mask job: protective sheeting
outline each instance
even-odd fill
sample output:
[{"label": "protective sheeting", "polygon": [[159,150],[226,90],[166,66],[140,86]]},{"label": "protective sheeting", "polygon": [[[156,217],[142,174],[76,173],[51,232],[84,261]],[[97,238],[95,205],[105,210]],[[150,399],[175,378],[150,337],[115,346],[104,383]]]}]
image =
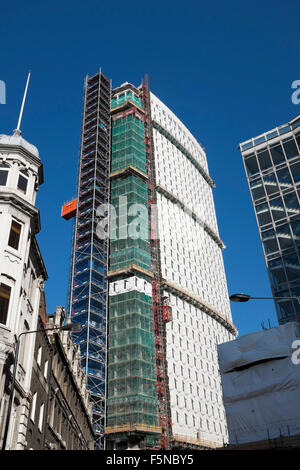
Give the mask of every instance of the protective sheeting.
[{"label": "protective sheeting", "polygon": [[300,325],[293,322],[272,329],[246,335],[238,339],[218,346],[218,350],[223,392],[223,399],[226,412],[230,444],[252,442],[276,437],[300,434],[300,365],[294,364],[291,359],[292,353],[296,350],[292,349],[293,340],[300,338]]},{"label": "protective sheeting", "polygon": [[248,334],[241,337],[233,341],[221,344],[218,348],[219,356],[219,365],[221,374],[234,370],[235,368],[270,358],[289,356],[291,351],[291,344],[293,340],[300,336],[300,324],[293,322],[274,328]]}]

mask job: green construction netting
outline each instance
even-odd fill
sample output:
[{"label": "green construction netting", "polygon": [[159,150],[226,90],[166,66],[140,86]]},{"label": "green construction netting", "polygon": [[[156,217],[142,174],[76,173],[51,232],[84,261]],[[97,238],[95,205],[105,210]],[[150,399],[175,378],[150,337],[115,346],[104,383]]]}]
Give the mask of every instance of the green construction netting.
[{"label": "green construction netting", "polygon": [[152,299],[141,292],[133,291],[110,297],[109,316],[109,342],[108,365],[108,394],[107,417],[107,426],[137,425],[157,426],[157,413],[155,361],[152,307]]},{"label": "green construction netting", "polygon": [[[137,291],[133,291],[109,297],[109,332],[107,426],[111,427],[140,425],[145,426],[158,426],[158,420],[156,390],[156,380],[152,301],[151,297]],[[111,184],[111,198],[110,202],[113,207],[110,220],[110,263],[109,267],[111,271],[132,264],[151,270],[151,255],[149,243],[148,211],[147,200],[147,183],[138,177],[131,175],[124,178],[112,179]],[[132,165],[141,171],[146,172],[146,162],[144,136],[144,123],[132,115],[114,121],[112,133],[112,156],[111,171],[120,170]],[[113,100],[112,107],[122,104],[122,100]]]},{"label": "green construction netting", "polygon": [[122,268],[127,266],[131,264],[135,264],[141,267],[146,269],[150,269],[151,261],[151,257],[150,253],[146,253],[138,249],[134,248],[132,248],[125,250],[121,250],[110,254],[110,270],[114,270]]},{"label": "green construction netting", "polygon": [[113,122],[112,135],[112,153],[111,170],[112,172],[123,169],[130,165],[132,165],[141,171],[146,173],[146,159],[144,137],[144,123],[132,115],[128,116]]},{"label": "green construction netting", "polygon": [[111,188],[111,204],[113,208],[111,212],[110,227],[110,235],[111,239],[110,252],[110,270],[118,269],[126,266],[130,264],[135,264],[146,269],[150,269],[151,263],[149,240],[148,214],[147,203],[147,187],[146,183],[136,176],[131,175],[127,177],[112,181]]},{"label": "green construction netting", "polygon": [[142,108],[142,103],[141,101],[133,92],[129,91],[127,93],[122,96],[119,97],[111,100],[111,109],[113,109],[118,106],[122,105],[124,103],[129,100],[133,101],[138,106],[141,108]]}]

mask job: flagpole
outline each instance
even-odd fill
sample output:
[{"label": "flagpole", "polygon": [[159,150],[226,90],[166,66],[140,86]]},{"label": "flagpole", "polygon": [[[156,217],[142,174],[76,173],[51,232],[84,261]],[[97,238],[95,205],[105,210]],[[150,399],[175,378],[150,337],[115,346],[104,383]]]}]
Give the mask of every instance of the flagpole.
[{"label": "flagpole", "polygon": [[31,74],[31,69],[28,74],[26,85],[23,98],[21,107],[18,122],[17,127],[15,131],[13,131],[17,134],[21,134],[20,127],[21,124],[24,107],[25,102],[27,94],[28,87]]}]

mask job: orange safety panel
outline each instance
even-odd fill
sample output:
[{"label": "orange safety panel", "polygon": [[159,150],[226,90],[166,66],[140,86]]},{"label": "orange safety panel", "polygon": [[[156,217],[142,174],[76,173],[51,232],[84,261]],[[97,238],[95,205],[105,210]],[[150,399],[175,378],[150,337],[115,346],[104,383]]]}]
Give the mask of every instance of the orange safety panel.
[{"label": "orange safety panel", "polygon": [[62,208],[61,216],[66,220],[68,220],[76,215],[77,201],[77,199],[75,199],[63,205]]}]

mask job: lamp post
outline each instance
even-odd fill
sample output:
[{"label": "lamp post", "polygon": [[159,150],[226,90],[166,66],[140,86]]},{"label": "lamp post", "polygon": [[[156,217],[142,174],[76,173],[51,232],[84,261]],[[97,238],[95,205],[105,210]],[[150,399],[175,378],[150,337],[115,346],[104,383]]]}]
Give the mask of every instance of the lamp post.
[{"label": "lamp post", "polygon": [[14,396],[14,392],[16,379],[16,375],[18,363],[18,359],[20,347],[20,340],[23,335],[27,334],[43,332],[48,331],[68,331],[79,332],[82,328],[81,324],[77,323],[68,323],[61,327],[55,326],[48,328],[36,330],[22,332],[17,338],[16,344],[14,365],[13,372],[9,401],[6,421],[3,439],[2,450],[6,450],[7,439],[9,430],[12,407]]},{"label": "lamp post", "polygon": [[251,299],[262,299],[281,300],[296,300],[298,303],[300,308],[300,298],[296,297],[297,296],[291,297],[254,297],[246,294],[240,293],[238,294],[234,294],[230,295],[229,299],[233,302],[240,302],[240,303],[249,301]]}]

